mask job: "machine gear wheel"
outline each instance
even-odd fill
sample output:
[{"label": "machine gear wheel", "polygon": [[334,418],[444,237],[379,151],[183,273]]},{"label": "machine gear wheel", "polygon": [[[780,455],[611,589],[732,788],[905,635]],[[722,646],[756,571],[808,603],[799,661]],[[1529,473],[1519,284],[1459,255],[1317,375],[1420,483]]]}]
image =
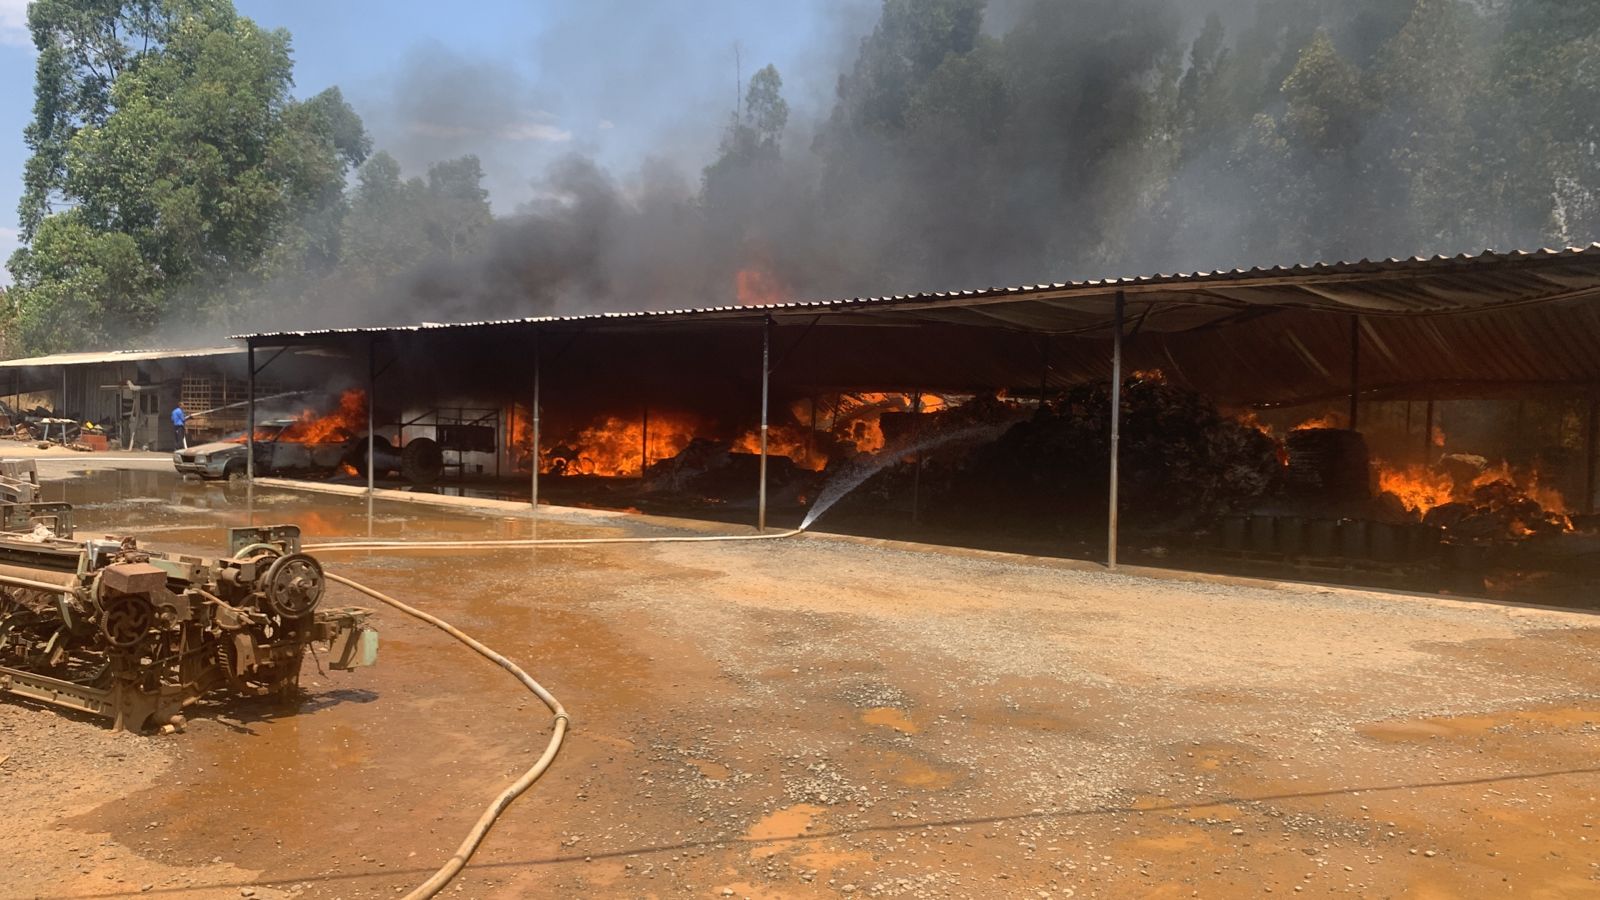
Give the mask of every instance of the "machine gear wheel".
[{"label": "machine gear wheel", "polygon": [[145,596],[129,594],[116,596],[103,600],[100,627],[102,633],[111,645],[120,649],[129,649],[137,645],[156,623],[156,612],[152,603]]},{"label": "machine gear wheel", "polygon": [[263,591],[270,607],[283,618],[296,619],[309,615],[316,607],[323,595],[326,584],[321,566],[315,559],[305,554],[295,553],[279,557],[272,563],[263,580]]}]

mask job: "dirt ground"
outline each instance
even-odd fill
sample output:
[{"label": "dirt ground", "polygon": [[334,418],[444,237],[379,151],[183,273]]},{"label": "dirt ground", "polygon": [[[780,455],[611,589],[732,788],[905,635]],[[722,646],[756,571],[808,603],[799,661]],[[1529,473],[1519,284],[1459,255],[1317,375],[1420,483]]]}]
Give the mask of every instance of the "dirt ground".
[{"label": "dirt ground", "polygon": [[[510,809],[449,895],[490,898],[541,896],[1208,897],[1328,893],[1369,897],[1596,897],[1600,886],[1600,620],[1595,615],[1293,585],[1266,586],[1111,575],[1078,564],[805,535],[773,541],[326,558],[330,568],[430,609],[515,659],[560,697],[574,717],[573,733],[549,775]],[[308,696],[296,711],[242,703],[204,709],[184,735],[136,738],[46,710],[0,702],[0,846],[7,848],[0,897],[380,897],[404,892],[445,860],[489,799],[533,760],[549,736],[549,713],[502,672],[428,627],[381,610],[382,658],[374,670],[303,674]],[[178,550],[215,551],[244,512],[225,485],[180,484],[170,474],[122,471],[60,484],[79,509],[80,533],[129,532]],[[372,530],[382,537],[515,537],[533,533],[526,519],[380,502]],[[311,536],[367,534],[362,500],[264,490],[257,519],[301,523]],[[553,512],[536,526],[540,537],[727,530],[719,526]]]}]

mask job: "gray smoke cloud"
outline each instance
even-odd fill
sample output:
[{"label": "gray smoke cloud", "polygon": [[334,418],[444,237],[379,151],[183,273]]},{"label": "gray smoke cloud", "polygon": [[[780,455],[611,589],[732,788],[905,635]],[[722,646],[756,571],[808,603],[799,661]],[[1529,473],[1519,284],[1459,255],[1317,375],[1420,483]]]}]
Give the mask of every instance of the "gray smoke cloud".
[{"label": "gray smoke cloud", "polygon": [[[1366,87],[1316,102],[1352,104],[1355,136],[1327,153],[1296,152],[1284,81],[1319,28],[1331,37],[1342,62],[1380,84],[1385,51],[1410,16],[1410,4],[1290,0],[990,0],[977,29],[934,37],[894,27],[886,8],[937,5],[958,10],[961,0],[835,2],[781,69],[791,114],[778,153],[701,178],[717,155],[734,102],[733,46],[709,47],[700,37],[706,16],[719,16],[718,33],[761,30],[761,16],[743,4],[659,7],[611,0],[573,7],[535,46],[534,64],[466,58],[437,47],[415,50],[389,93],[359,106],[377,141],[415,175],[437,160],[472,152],[483,164],[497,218],[467,251],[418,259],[364,292],[294,288],[318,301],[277,304],[304,324],[401,323],[734,303],[742,271],[781,297],[855,296],[1256,264],[1471,250],[1538,243],[1548,238],[1542,222],[1497,215],[1488,207],[1435,215],[1406,196],[1425,177],[1459,191],[1464,173],[1408,171],[1406,156],[1438,153],[1442,169],[1466,162],[1407,132],[1417,117],[1442,105],[1430,93],[1377,105]],[[1471,44],[1487,67],[1498,50],[1478,5],[1462,5],[1478,17]],[[1205,60],[1194,55],[1211,13],[1225,25],[1221,45]],[[753,46],[744,50],[743,78],[768,60]],[[291,324],[270,309],[251,318],[253,328]],[[1436,125],[1495,130],[1466,116]],[[1582,220],[1586,193],[1577,189],[1568,207]]]}]

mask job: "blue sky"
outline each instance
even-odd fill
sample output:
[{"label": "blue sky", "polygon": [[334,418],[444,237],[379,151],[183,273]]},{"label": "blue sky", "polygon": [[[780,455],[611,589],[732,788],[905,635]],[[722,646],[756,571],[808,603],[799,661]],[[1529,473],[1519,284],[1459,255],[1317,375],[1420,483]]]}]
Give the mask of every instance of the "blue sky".
[{"label": "blue sky", "polygon": [[[241,12],[267,27],[286,27],[294,37],[296,95],[307,96],[336,83],[361,114],[378,147],[391,151],[411,173],[420,172],[430,161],[472,152],[482,157],[495,211],[508,212],[533,195],[532,181],[549,161],[569,152],[591,154],[622,177],[651,155],[675,162],[691,175],[708,160],[735,97],[735,46],[740,52],[744,76],[770,61],[779,67],[797,127],[829,106],[838,71],[874,20],[879,0],[812,0],[806,3],[746,0],[496,0],[457,5],[405,0],[234,0]],[[15,247],[15,215],[25,154],[20,135],[32,112],[33,53],[25,29],[26,0],[0,0],[0,261]]]}]

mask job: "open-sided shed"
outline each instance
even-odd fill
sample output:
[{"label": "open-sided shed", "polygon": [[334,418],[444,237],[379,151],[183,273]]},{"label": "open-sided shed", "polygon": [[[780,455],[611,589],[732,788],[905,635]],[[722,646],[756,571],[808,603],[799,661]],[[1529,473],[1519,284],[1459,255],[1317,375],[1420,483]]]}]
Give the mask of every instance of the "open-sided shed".
[{"label": "open-sided shed", "polygon": [[[1595,401],[1600,392],[1600,250],[1600,243],[1586,248],[1272,267],[778,304],[252,334],[241,336],[252,355],[310,344],[363,361],[373,388],[401,392],[411,400],[485,390],[528,401],[555,390],[570,402],[603,404],[668,390],[760,409],[763,434],[773,400],[839,390],[980,391],[1044,394],[1086,381],[1118,381],[1127,369],[1161,369],[1170,381],[1228,404],[1268,406],[1347,397],[1353,425],[1363,400],[1559,395],[1589,398],[1587,508],[1595,500]],[[1116,500],[1112,476],[1110,560],[1115,562]]]}]

